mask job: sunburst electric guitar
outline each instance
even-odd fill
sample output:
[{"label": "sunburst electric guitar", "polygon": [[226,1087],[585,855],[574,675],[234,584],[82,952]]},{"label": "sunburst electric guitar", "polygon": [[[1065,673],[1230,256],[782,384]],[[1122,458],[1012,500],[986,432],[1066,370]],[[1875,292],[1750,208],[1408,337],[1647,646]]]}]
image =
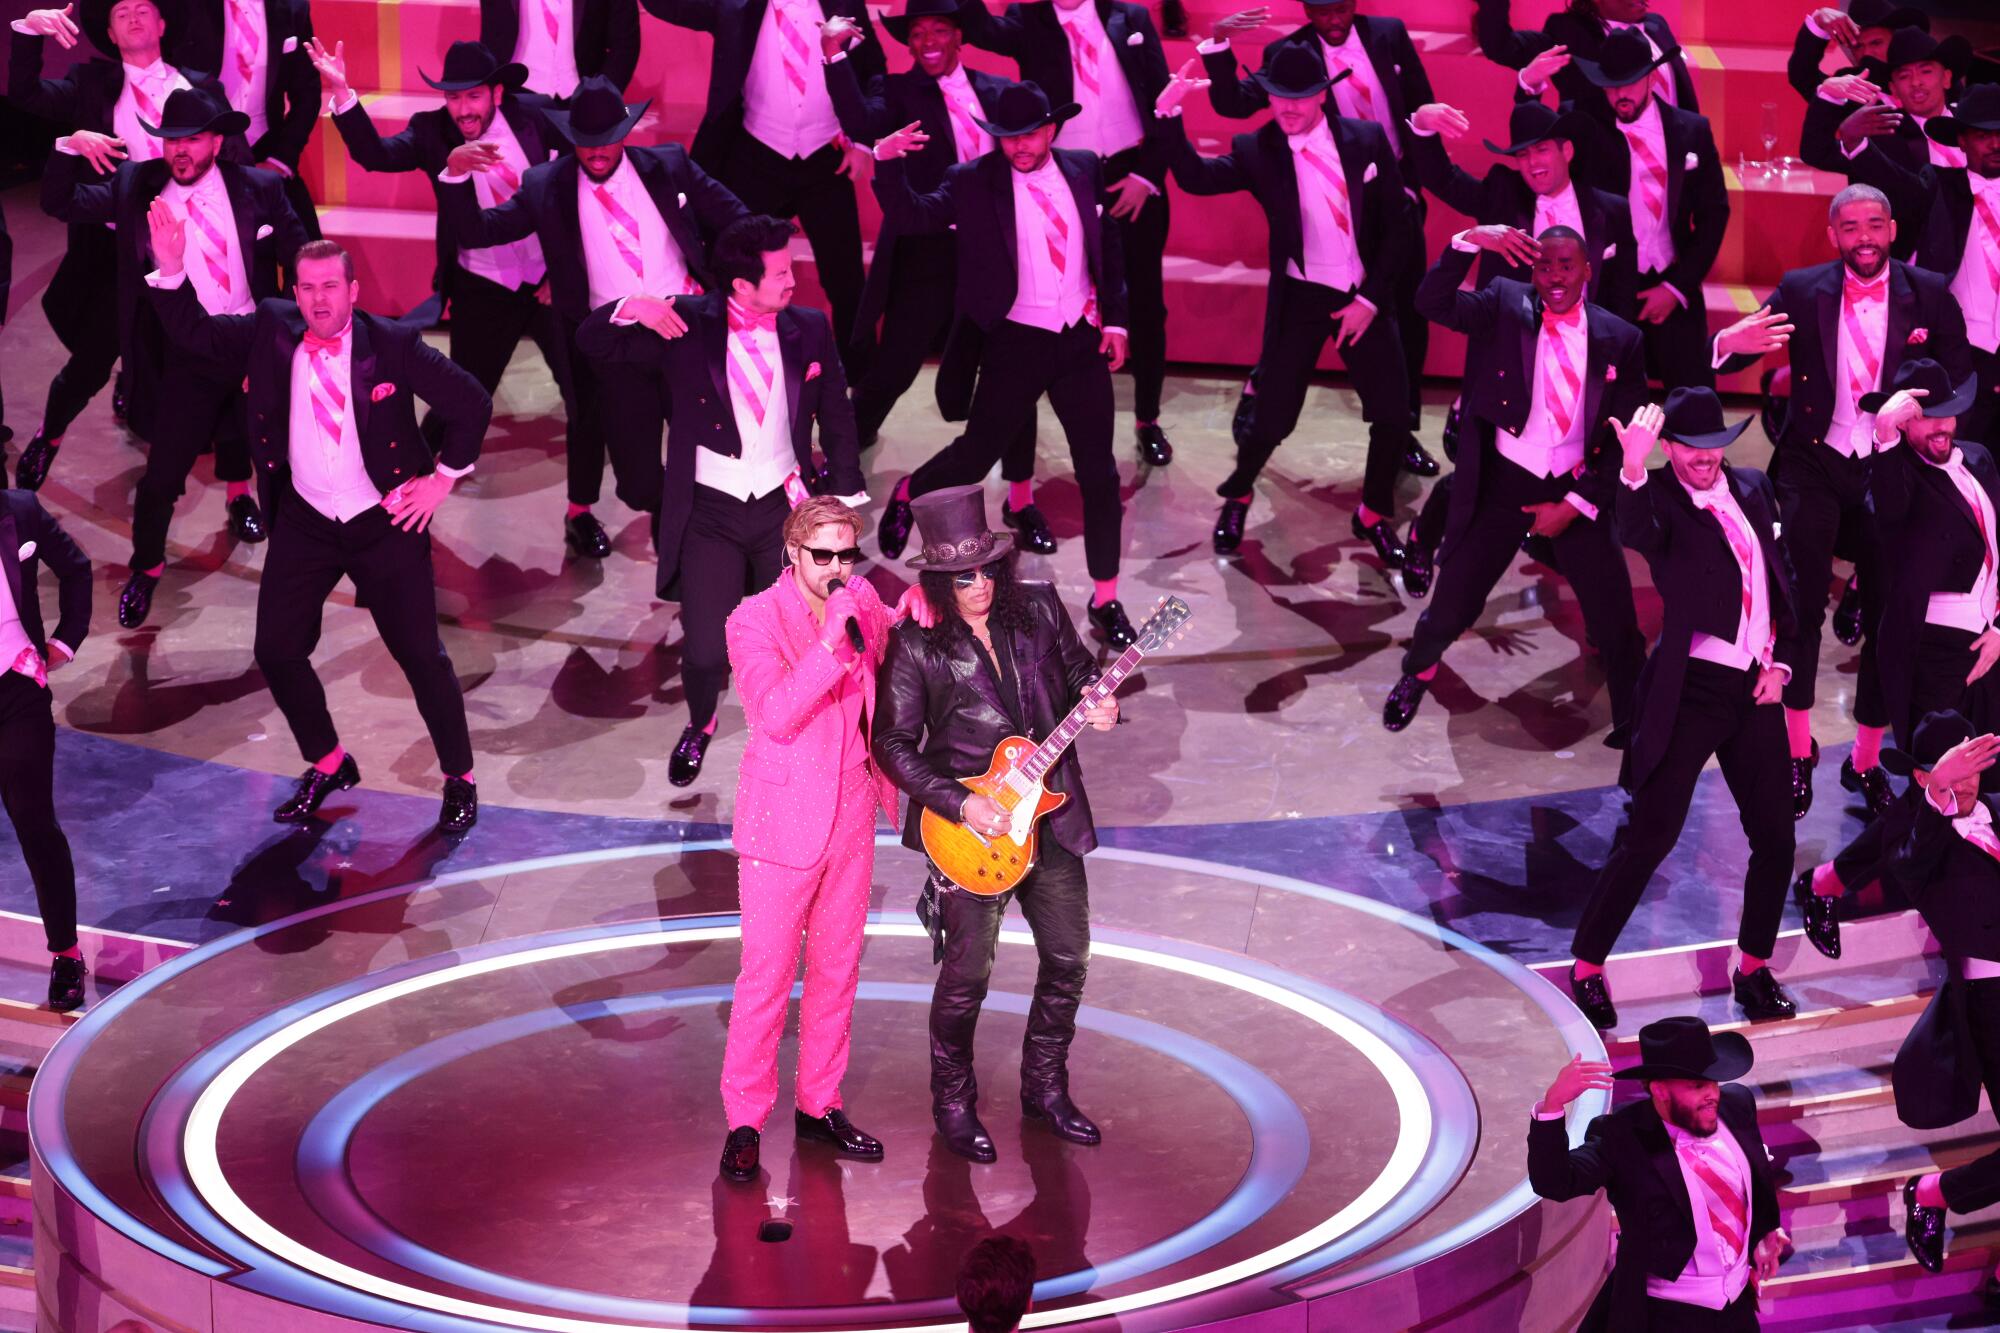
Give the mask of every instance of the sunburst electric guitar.
[{"label": "sunburst electric guitar", "polygon": [[1043,779],[1085,727],[1084,712],[1114,693],[1146,655],[1159,651],[1181,634],[1193,613],[1179,597],[1163,598],[1139,630],[1137,640],[1088,688],[1061,724],[1039,746],[1021,736],[1007,736],[995,748],[990,768],[978,776],[960,779],[964,786],[991,799],[1012,818],[1009,831],[991,838],[925,808],[919,825],[923,845],[932,862],[954,884],[978,895],[996,895],[1014,888],[1036,863],[1039,820],[1067,803],[1066,793],[1046,791]]}]

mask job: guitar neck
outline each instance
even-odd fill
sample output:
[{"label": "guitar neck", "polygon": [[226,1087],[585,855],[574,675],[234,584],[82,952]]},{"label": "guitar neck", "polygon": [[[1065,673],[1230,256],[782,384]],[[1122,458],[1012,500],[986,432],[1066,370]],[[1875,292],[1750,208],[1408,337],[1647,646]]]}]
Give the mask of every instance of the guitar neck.
[{"label": "guitar neck", "polygon": [[1020,772],[1029,780],[1039,782],[1047,771],[1059,760],[1086,725],[1084,713],[1110,696],[1136,668],[1145,655],[1142,648],[1135,644],[1127,649],[1095,682],[1085,688],[1079,701],[1060,724],[1020,766]]}]

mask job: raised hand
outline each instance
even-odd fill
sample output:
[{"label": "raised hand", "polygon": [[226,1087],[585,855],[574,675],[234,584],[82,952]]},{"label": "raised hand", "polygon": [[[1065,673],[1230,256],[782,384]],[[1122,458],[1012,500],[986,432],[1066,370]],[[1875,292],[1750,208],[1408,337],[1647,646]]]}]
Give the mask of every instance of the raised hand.
[{"label": "raised hand", "polygon": [[1879,439],[1891,439],[1902,432],[1907,423],[1919,417],[1922,411],[1922,401],[1930,392],[1922,389],[1904,389],[1895,391],[1876,413],[1875,428]]},{"label": "raised hand", "polygon": [[108,175],[115,171],[119,163],[128,156],[125,144],[115,136],[94,131],[78,130],[68,136],[66,142],[73,151],[89,163],[99,175]]},{"label": "raised hand", "polygon": [[321,40],[316,37],[308,40],[306,50],[309,59],[320,75],[324,89],[332,102],[339,102],[345,99],[350,90],[346,75],[344,55],[344,41],[337,42],[330,53]]},{"label": "raised hand", "polygon": [[1531,267],[1540,256],[1540,245],[1530,233],[1520,228],[1498,224],[1488,224],[1471,228],[1463,239],[1479,248],[1497,253],[1510,264],[1521,267]]},{"label": "raised hand", "polygon": [[850,46],[863,40],[864,34],[855,19],[836,15],[820,26],[823,58],[830,60]]},{"label": "raised hand", "polygon": [[1189,95],[1208,88],[1212,82],[1203,75],[1204,68],[1199,57],[1193,57],[1188,60],[1175,72],[1156,98],[1154,111],[1161,115],[1173,115]]},{"label": "raised hand", "polygon": [[1950,788],[1992,767],[2000,755],[2000,736],[1987,734],[1968,738],[1949,750],[1930,768],[1929,786]]},{"label": "raised hand", "polygon": [[158,270],[163,277],[173,277],[182,271],[185,252],[185,219],[175,213],[171,205],[162,197],[155,197],[149,208],[148,221],[152,249]]},{"label": "raised hand", "polygon": [[1725,355],[1762,355],[1784,346],[1795,328],[1787,315],[1772,313],[1768,304],[1728,327],[1717,336],[1717,347]]},{"label": "raised hand", "polygon": [[921,122],[914,122],[876,141],[874,156],[878,162],[893,160],[904,156],[925,146],[930,138],[921,128]]},{"label": "raised hand", "polygon": [[460,145],[451,151],[447,159],[447,174],[461,174],[488,171],[501,162],[502,157],[497,145],[484,141],[472,141]]},{"label": "raised hand", "polygon": [[1658,404],[1646,403],[1635,411],[1629,423],[1621,423],[1613,417],[1609,422],[1619,443],[1623,462],[1622,470],[1629,477],[1636,477],[1641,474],[1664,426],[1664,411]]},{"label": "raised hand", "polygon": [[1558,1072],[1541,1101],[1539,1109],[1545,1113],[1551,1113],[1567,1106],[1588,1090],[1604,1090],[1613,1086],[1612,1067],[1608,1062],[1587,1061],[1579,1053]]},{"label": "raised hand", "polygon": [[73,49],[78,43],[79,29],[73,18],[74,4],[69,4],[58,10],[53,9],[33,10],[23,18],[23,25],[38,36],[53,38],[63,50]]},{"label": "raised hand", "polygon": [[1872,82],[1865,74],[1831,76],[1821,82],[1819,91],[1842,101],[1866,105],[1880,102],[1884,95],[1883,90]]},{"label": "raised hand", "polygon": [[1867,138],[1895,134],[1901,125],[1903,117],[1900,111],[1885,103],[1879,102],[1862,106],[1843,119],[1836,132],[1842,148],[1849,152],[1858,151]]},{"label": "raised hand", "polygon": [[1235,34],[1253,32],[1265,25],[1269,17],[1268,7],[1259,6],[1230,14],[1217,21],[1212,31],[1212,41],[1229,41]]},{"label": "raised hand", "polygon": [[1559,45],[1551,47],[1534,57],[1521,71],[1520,80],[1522,85],[1532,92],[1539,93],[1547,87],[1553,75],[1571,63],[1571,56],[1566,46]]},{"label": "raised hand", "polygon": [[1447,139],[1458,139],[1470,130],[1470,121],[1464,112],[1446,103],[1430,103],[1418,108],[1411,117],[1411,126],[1419,132],[1440,134]]}]

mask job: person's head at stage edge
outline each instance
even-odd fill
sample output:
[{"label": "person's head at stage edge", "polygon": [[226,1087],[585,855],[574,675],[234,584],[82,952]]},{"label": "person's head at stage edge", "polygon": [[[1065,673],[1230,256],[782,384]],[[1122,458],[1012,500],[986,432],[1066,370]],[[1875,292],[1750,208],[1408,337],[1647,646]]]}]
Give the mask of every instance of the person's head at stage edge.
[{"label": "person's head at stage edge", "polygon": [[1652,76],[1650,72],[1634,83],[1605,88],[1605,93],[1616,118],[1622,123],[1629,124],[1636,122],[1644,113],[1651,98]]},{"label": "person's head at stage edge", "polygon": [[160,125],[151,125],[141,117],[140,125],[161,142],[161,151],[173,180],[184,186],[193,186],[213,168],[227,135],[242,133],[249,127],[248,116],[233,111],[202,90],[184,87],[170,94],[160,115]]},{"label": "person's head at stage edge", "polygon": [[355,279],[352,257],[339,244],[330,240],[315,240],[300,248],[293,264],[295,300],[310,332],[320,338],[331,338],[347,330],[359,293],[359,284]]},{"label": "person's head at stage edge", "polygon": [[816,613],[832,591],[833,580],[850,581],[861,556],[858,545],[863,525],[860,515],[839,499],[829,496],[814,496],[795,507],[788,516],[782,531],[786,559],[797,587]]},{"label": "person's head at stage edge", "polygon": [[1571,227],[1558,225],[1545,229],[1537,238],[1539,253],[1531,271],[1531,281],[1545,309],[1557,315],[1566,315],[1584,299],[1590,282],[1591,270],[1584,238]]},{"label": "person's head at stage edge", "polygon": [[[1672,1016],[1647,1024],[1639,1033],[1640,1061],[1616,1073],[1615,1078],[1639,1083],[1662,1121],[1694,1136],[1707,1137],[1717,1130],[1721,1084],[1743,1077],[1755,1061],[1748,1041],[1739,1033],[1713,1033],[1698,1016]],[[1699,405],[1720,412],[1712,390],[1703,390],[1709,397]]]},{"label": "person's head at stage edge", "polygon": [[955,571],[922,571],[919,581],[924,595],[931,606],[939,609],[939,623],[935,628],[948,638],[967,633],[969,623],[984,620],[989,626],[1027,628],[1025,605],[1017,580],[1014,555],[1011,551],[975,568]]},{"label": "person's head at stage edge", "polygon": [[223,143],[223,135],[213,132],[202,132],[169,141],[163,151],[172,179],[185,187],[194,185],[213,168]]},{"label": "person's head at stage edge", "polygon": [[733,222],[724,229],[712,248],[711,266],[735,304],[756,315],[773,315],[790,304],[796,287],[789,243],[799,230],[792,221],[755,214]]},{"label": "person's head at stage edge", "polygon": [[918,68],[925,74],[935,79],[947,76],[959,66],[963,35],[957,19],[936,15],[926,15],[914,19],[909,23],[907,45]]},{"label": "person's head at stage edge", "polygon": [[1846,187],[1836,194],[1829,208],[1828,236],[1849,272],[1864,280],[1872,280],[1880,274],[1890,258],[1890,247],[1896,237],[1896,227],[1887,195],[1872,186],[1857,184]]},{"label": "person's head at stage edge", "polygon": [[1033,1253],[1025,1242],[1006,1236],[992,1236],[978,1243],[967,1255],[960,1268],[955,1288],[958,1304],[968,1320],[971,1333],[1015,1333],[1031,1307],[1036,1271]]},{"label": "person's head at stage edge", "polygon": [[1970,87],[1949,114],[1932,119],[1925,126],[1926,136],[1939,143],[1959,148],[1964,154],[1968,173],[1984,178],[2000,177],[2000,85],[1981,84]]},{"label": "person's head at stage edge", "polygon": [[1889,89],[1906,112],[1926,118],[1943,113],[1947,107],[1947,99],[1952,80],[1952,71],[1939,59],[1917,59],[1894,65],[1889,74]]},{"label": "person's head at stage edge", "polygon": [[166,18],[156,0],[118,0],[109,8],[106,29],[120,61],[138,68],[148,68],[160,59],[167,29]]},{"label": "person's head at stage edge", "polygon": [[1528,146],[1517,155],[1516,160],[1523,179],[1537,196],[1557,195],[1570,185],[1574,146],[1568,139],[1551,137]]},{"label": "person's head at stage edge", "polygon": [[1976,130],[1966,129],[1960,133],[1960,145],[1966,156],[1968,170],[1983,177],[1989,178],[2000,176],[2000,130]]},{"label": "person's head at stage edge", "polygon": [[1357,0],[1332,0],[1328,3],[1310,3],[1304,5],[1307,21],[1324,43],[1337,47],[1346,41],[1356,16]]},{"label": "person's head at stage edge", "polygon": [[627,106],[620,88],[599,74],[582,80],[567,109],[549,109],[545,114],[572,143],[574,154],[585,176],[592,182],[605,182],[617,171],[624,158],[624,142],[650,106],[650,100]]},{"label": "person's head at stage edge", "polygon": [[1325,93],[1316,93],[1307,97],[1291,98],[1272,95],[1269,100],[1274,119],[1284,133],[1292,137],[1310,133],[1325,117]]},{"label": "person's head at stage edge", "polygon": [[525,67],[517,63],[500,63],[484,45],[476,41],[454,41],[448,49],[438,78],[419,70],[422,79],[443,94],[446,113],[467,143],[481,139],[490,128],[507,91],[521,87],[526,77]]},{"label": "person's head at stage edge", "polygon": [[481,139],[491,126],[504,94],[504,88],[499,84],[479,86],[445,93],[446,111],[463,138],[469,143]]},{"label": "person's head at stage edge", "polygon": [[1662,1078],[1646,1082],[1645,1087],[1656,1111],[1664,1121],[1700,1138],[1712,1135],[1718,1127],[1718,1110],[1720,1098],[1720,1083],[1706,1079]]},{"label": "person's head at stage edge", "polygon": [[1027,173],[1039,170],[1049,158],[1053,142],[1058,132],[1058,126],[1049,123],[1023,134],[996,139],[996,146],[1016,171]]}]

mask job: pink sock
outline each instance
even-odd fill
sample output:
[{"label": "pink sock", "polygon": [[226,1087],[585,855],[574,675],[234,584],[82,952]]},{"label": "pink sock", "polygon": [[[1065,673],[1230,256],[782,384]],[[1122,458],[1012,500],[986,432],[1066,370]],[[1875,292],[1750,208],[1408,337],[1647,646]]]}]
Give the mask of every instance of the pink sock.
[{"label": "pink sock", "polygon": [[1947,1206],[1941,1187],[1941,1173],[1933,1172],[1924,1175],[1919,1178],[1914,1192],[1916,1201],[1920,1206],[1942,1208]]},{"label": "pink sock", "polygon": [[566,507],[566,519],[572,519],[577,516],[590,513],[592,508],[588,505],[582,505],[571,503]]},{"label": "pink sock", "polygon": [[1100,606],[1117,599],[1117,577],[1106,580],[1094,580],[1094,591],[1092,601],[1092,606]]},{"label": "pink sock", "polygon": [[445,775],[448,777],[455,777],[470,784],[476,785],[473,770],[468,770],[464,773],[459,775]]},{"label": "pink sock", "polygon": [[1741,956],[1739,971],[1747,976],[1764,969],[1766,965],[1766,960],[1752,957],[1746,954]]},{"label": "pink sock", "polygon": [[81,961],[82,957],[79,945],[74,945],[64,950],[56,952],[55,956],[71,958]]},{"label": "pink sock", "polygon": [[1850,760],[1857,771],[1864,772],[1879,766],[1883,738],[1886,729],[1881,727],[1858,725]]},{"label": "pink sock", "polygon": [[163,562],[147,570],[142,571],[150,577],[157,578],[163,576],[164,566]]},{"label": "pink sock", "polygon": [[711,717],[709,721],[703,728],[703,734],[712,736],[715,733],[719,719],[715,717]]},{"label": "pink sock", "polygon": [[895,499],[907,502],[910,497],[910,478],[905,475],[896,485],[892,494]]},{"label": "pink sock", "polygon": [[1604,968],[1600,965],[1577,960],[1572,964],[1574,975],[1580,978],[1587,978],[1602,975]]},{"label": "pink sock", "polygon": [[1032,480],[1008,482],[1007,504],[1010,511],[1017,514],[1022,510],[1034,503]]},{"label": "pink sock", "polygon": [[1357,515],[1364,526],[1372,526],[1382,520],[1383,516],[1377,513],[1364,504],[1357,508]]},{"label": "pink sock", "polygon": [[1840,881],[1831,862],[1827,862],[1815,867],[1812,873],[1812,891],[1819,896],[1841,896],[1845,891],[1845,887]]},{"label": "pink sock", "polygon": [[226,497],[230,501],[251,494],[251,483],[247,481],[231,481],[226,484]]},{"label": "pink sock", "polygon": [[1433,680],[1438,670],[1438,664],[1432,664],[1434,665],[1416,674],[1418,679],[1428,682]]},{"label": "pink sock", "polygon": [[1134,426],[1141,429],[1158,425],[1156,420],[1149,420],[1143,421],[1135,419]]},{"label": "pink sock", "polygon": [[1812,750],[1811,720],[1809,711],[1789,708],[1784,709],[1790,754],[1792,758],[1801,759],[1810,757]]},{"label": "pink sock", "polygon": [[347,753],[342,746],[337,745],[334,749],[321,759],[313,764],[314,768],[323,773],[331,774],[338,770]]}]

